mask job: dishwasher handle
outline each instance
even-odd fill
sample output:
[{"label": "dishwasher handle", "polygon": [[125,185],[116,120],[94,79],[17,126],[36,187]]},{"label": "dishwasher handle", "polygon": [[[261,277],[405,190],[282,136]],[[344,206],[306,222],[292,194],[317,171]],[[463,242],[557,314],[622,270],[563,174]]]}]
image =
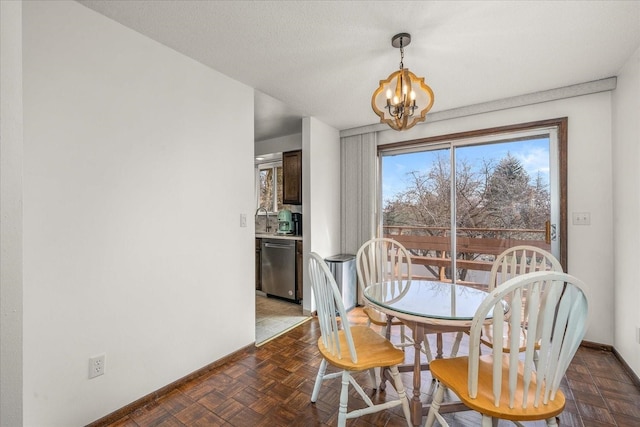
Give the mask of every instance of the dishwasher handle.
[{"label": "dishwasher handle", "polygon": [[295,246],[292,244],[286,244],[268,243],[264,243],[264,247],[266,248],[285,249],[291,249]]}]

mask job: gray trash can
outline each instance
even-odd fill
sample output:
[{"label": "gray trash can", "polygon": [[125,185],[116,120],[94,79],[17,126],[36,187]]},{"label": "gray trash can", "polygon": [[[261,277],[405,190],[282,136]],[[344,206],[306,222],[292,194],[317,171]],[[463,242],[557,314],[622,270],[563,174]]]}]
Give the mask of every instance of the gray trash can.
[{"label": "gray trash can", "polygon": [[325,260],[332,274],[335,279],[342,297],[343,303],[347,312],[356,306],[357,300],[356,258],[355,255],[349,254],[339,254],[326,258]]}]

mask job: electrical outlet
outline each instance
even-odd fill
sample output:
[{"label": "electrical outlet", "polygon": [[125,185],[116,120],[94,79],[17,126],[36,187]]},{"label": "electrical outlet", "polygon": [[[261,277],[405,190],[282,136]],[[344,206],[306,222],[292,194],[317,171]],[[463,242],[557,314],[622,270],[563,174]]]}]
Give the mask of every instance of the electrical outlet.
[{"label": "electrical outlet", "polygon": [[240,227],[247,227],[247,215],[245,214],[240,214]]},{"label": "electrical outlet", "polygon": [[572,217],[573,226],[574,225],[590,225],[590,212],[573,212]]},{"label": "electrical outlet", "polygon": [[105,372],[105,360],[106,354],[102,354],[97,356],[91,357],[89,360],[89,379],[99,376],[103,375]]}]

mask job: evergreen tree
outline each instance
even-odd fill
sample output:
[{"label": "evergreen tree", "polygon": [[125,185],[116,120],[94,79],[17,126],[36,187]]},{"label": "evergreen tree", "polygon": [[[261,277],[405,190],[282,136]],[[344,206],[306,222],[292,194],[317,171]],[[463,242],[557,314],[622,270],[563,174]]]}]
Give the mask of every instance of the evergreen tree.
[{"label": "evergreen tree", "polygon": [[488,214],[486,227],[494,228],[528,228],[525,220],[531,197],[528,174],[521,165],[520,161],[508,153],[498,164],[488,180],[488,187],[486,193],[485,208]]}]

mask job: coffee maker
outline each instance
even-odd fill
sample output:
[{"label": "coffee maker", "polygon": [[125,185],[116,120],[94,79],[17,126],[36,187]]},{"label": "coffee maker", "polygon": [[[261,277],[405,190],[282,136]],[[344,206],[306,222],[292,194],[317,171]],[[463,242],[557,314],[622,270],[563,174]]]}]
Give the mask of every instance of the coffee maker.
[{"label": "coffee maker", "polygon": [[290,210],[284,209],[278,212],[278,227],[277,234],[293,234],[293,229],[292,214]]},{"label": "coffee maker", "polygon": [[296,212],[292,213],[293,230],[293,234],[297,236],[301,236],[302,234],[302,214],[300,213],[294,213]]}]

